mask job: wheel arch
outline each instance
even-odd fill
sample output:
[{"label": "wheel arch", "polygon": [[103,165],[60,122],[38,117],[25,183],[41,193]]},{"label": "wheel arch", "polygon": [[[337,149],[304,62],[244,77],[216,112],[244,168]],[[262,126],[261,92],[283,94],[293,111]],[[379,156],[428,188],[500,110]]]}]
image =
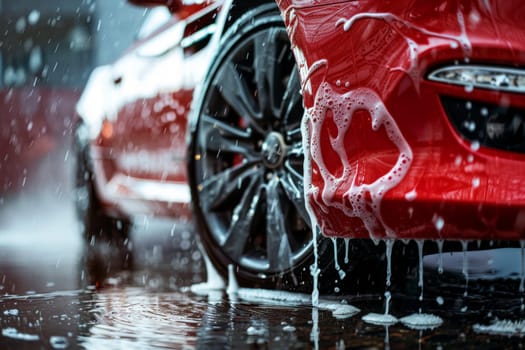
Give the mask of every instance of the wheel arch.
[{"label": "wheel arch", "polygon": [[239,26],[255,17],[265,13],[269,11],[278,10],[277,3],[273,0],[255,0],[251,1],[241,0],[232,0],[232,4],[228,14],[228,19],[225,24],[223,34],[227,34],[232,26],[235,25]]}]

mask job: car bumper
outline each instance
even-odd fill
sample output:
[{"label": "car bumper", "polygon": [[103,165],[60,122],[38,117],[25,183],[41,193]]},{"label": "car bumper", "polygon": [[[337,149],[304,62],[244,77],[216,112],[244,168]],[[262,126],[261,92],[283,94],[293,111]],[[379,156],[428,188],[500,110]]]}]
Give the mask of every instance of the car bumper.
[{"label": "car bumper", "polygon": [[[511,1],[467,2],[451,3],[447,2],[403,1],[392,4],[370,1],[356,3],[330,1],[307,5],[299,0],[280,3],[301,73],[304,100],[308,119],[305,125],[308,158],[306,180],[307,199],[316,222],[325,236],[409,239],[522,239],[525,235],[525,153],[489,146],[482,140],[470,140],[453,124],[442,99],[448,97],[465,102],[525,109],[525,94],[428,81],[428,74],[438,67],[460,63],[467,65],[478,64],[491,67],[525,67],[525,27],[522,23],[525,11]],[[469,115],[465,115],[465,122],[471,122]]]}]

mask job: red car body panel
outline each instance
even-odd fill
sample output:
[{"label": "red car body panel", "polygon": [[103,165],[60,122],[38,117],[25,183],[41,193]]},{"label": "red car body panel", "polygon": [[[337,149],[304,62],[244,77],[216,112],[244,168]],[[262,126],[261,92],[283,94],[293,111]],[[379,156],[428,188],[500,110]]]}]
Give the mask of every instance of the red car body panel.
[{"label": "red car body panel", "polygon": [[410,239],[525,239],[525,154],[489,148],[466,140],[456,131],[445,111],[440,98],[444,96],[525,108],[525,95],[491,90],[471,89],[427,80],[428,72],[437,67],[457,63],[512,67],[525,67],[525,6],[519,1],[498,0],[488,1],[321,1],[283,0],[278,3],[284,18],[301,74],[304,102],[309,118],[304,126],[310,165],[306,172],[307,200],[314,218],[325,236]]},{"label": "red car body panel", "polygon": [[186,174],[186,132],[189,112],[194,89],[202,80],[218,41],[212,31],[206,31],[218,22],[221,2],[207,2],[202,4],[184,6],[174,13],[173,19],[149,36],[138,42],[112,65],[99,67],[92,74],[77,108],[78,112],[90,130],[90,155],[95,176],[95,186],[106,212],[110,214],[131,216],[139,214],[186,217],[190,215],[190,198]]}]

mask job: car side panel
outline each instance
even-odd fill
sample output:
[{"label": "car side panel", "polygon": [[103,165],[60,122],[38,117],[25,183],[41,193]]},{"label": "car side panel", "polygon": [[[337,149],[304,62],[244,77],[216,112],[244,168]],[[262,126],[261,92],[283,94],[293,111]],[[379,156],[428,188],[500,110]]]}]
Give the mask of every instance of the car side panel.
[{"label": "car side panel", "polygon": [[[131,215],[142,213],[161,215],[189,215],[190,196],[186,178],[186,139],[187,119],[195,87],[201,82],[211,59],[216,42],[196,49],[189,43],[184,41],[201,28],[200,18],[208,13],[207,9],[218,9],[217,4],[209,2],[206,8],[183,19],[174,18],[170,23],[137,44],[111,66],[101,68],[100,78],[85,90],[97,91],[92,98],[80,102],[82,112],[89,109],[93,103],[103,104],[95,108],[100,112],[91,119],[91,151],[97,192],[108,213]],[[197,23],[189,33],[187,23]],[[208,25],[208,21],[203,21],[202,26]]]},{"label": "car side panel", "polygon": [[278,2],[287,26],[301,74],[304,100],[309,119],[306,125],[307,151],[312,164],[306,175],[308,200],[317,222],[324,235],[342,237],[481,239],[520,239],[525,235],[525,154],[486,148],[467,141],[459,135],[451,124],[440,101],[440,96],[450,96],[470,100],[525,107],[525,95],[476,89],[472,90],[426,81],[428,71],[445,64],[471,63],[516,67],[525,67],[525,6],[518,1],[292,1]]}]

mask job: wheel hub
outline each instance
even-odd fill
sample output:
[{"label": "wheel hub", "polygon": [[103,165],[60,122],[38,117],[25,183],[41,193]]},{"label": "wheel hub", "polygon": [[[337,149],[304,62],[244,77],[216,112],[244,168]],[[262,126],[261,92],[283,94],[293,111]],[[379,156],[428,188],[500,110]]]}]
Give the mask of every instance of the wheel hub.
[{"label": "wheel hub", "polygon": [[263,161],[266,167],[270,169],[275,169],[282,166],[286,151],[286,145],[284,139],[280,133],[276,132],[270,132],[266,137],[262,145],[262,151]]}]

